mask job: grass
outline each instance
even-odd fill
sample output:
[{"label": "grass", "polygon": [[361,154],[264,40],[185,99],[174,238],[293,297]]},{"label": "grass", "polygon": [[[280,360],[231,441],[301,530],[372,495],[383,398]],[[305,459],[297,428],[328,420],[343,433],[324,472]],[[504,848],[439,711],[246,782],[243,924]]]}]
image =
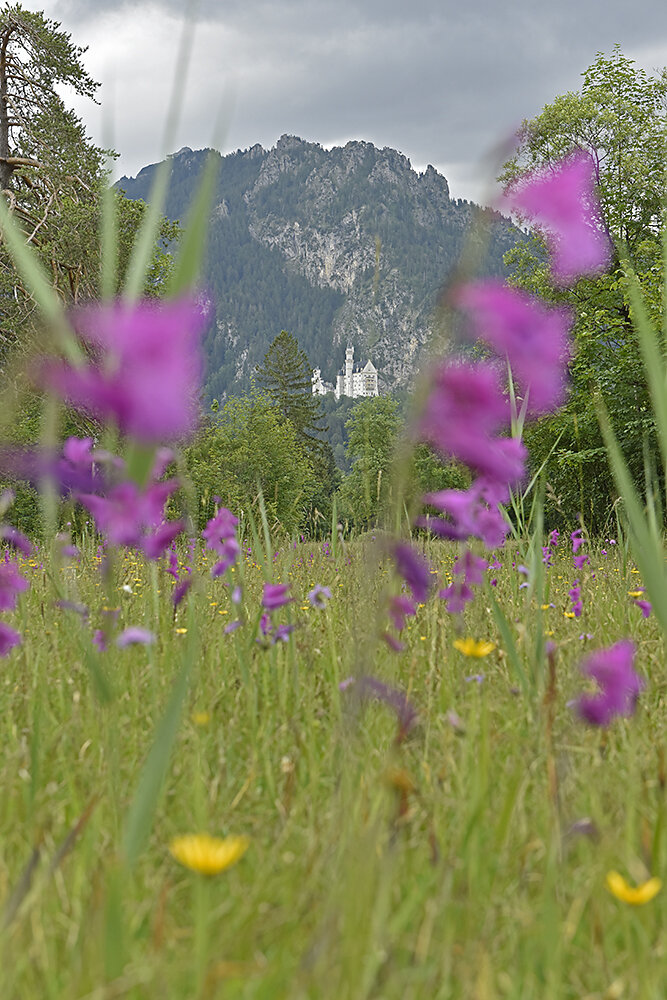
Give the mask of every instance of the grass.
[{"label": "grass", "polygon": [[[328,554],[318,542],[283,545],[274,555],[269,578],[291,584],[296,601],[275,618],[298,626],[288,641],[266,649],[254,641],[264,572],[248,553],[229,580],[243,582],[246,627],[226,636],[222,629],[236,614],[226,582],[206,576],[210,562],[199,549],[193,556],[201,580],[173,616],[171,577],[131,555],[117,561],[105,585],[93,541],[85,542],[80,563],[61,563],[44,551],[25,565],[32,586],[8,620],[23,630],[23,644],[1,664],[0,713],[4,726],[0,812],[0,906],[5,902],[0,964],[2,998],[220,997],[367,998],[658,998],[665,993],[665,891],[644,907],[629,907],[605,889],[605,873],[616,868],[634,883],[665,872],[665,653],[662,632],[630,599],[641,578],[621,546],[590,547],[591,564],[575,574],[567,540],[534,593],[517,568],[531,557],[518,543],[498,554],[497,586],[482,588],[468,609],[462,634],[491,639],[497,648],[483,660],[468,659],[452,647],[460,625],[433,596],[403,633],[407,648],[396,655],[376,636],[385,627],[384,598],[398,588],[379,537],[366,536]],[[577,666],[586,652],[627,636],[637,643],[637,668],[649,681],[636,715],[601,731],[584,727],[568,704],[586,686]],[[163,786],[129,864],[128,823],[151,749],[179,675],[185,692]],[[178,865],[168,852],[172,837],[195,831],[250,837],[251,847],[237,865],[209,880]],[[112,696],[102,702],[90,655],[92,634],[104,608],[119,609],[115,630],[139,624],[156,631],[156,645],[110,650],[98,658]],[[341,679],[369,673],[405,691],[419,711],[419,724],[399,743],[393,710],[338,688]],[[453,545],[428,543],[428,554],[445,586],[455,553]],[[305,595],[318,582],[334,592],[326,610],[311,609]],[[583,615],[569,619],[569,587],[582,580]],[[63,595],[91,608],[90,621],[53,605]],[[556,645],[550,673],[544,637]]]}]

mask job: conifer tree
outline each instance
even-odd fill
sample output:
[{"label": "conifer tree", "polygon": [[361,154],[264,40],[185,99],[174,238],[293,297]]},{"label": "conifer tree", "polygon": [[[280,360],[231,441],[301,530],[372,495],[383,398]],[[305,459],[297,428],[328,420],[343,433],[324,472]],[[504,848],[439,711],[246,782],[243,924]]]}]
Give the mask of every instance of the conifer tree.
[{"label": "conifer tree", "polygon": [[265,390],[284,417],[291,422],[304,446],[311,457],[322,455],[324,443],[319,436],[328,429],[322,424],[323,416],[319,400],[312,392],[312,368],[305,352],[300,348],[296,339],[284,329],[274,340],[266,354],[262,365],[256,367],[257,384]]}]

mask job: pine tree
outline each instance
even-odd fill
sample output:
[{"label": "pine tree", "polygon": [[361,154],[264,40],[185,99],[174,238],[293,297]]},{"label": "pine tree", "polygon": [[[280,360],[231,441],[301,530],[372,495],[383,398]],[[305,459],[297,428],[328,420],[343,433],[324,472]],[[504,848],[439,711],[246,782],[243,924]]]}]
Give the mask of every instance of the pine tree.
[{"label": "pine tree", "polygon": [[314,458],[323,454],[325,442],[318,436],[328,429],[322,422],[323,416],[319,400],[312,392],[312,368],[305,352],[300,348],[296,339],[284,329],[274,340],[264,358],[263,364],[255,368],[258,385],[266,391],[285,419],[291,422],[310,457]]}]

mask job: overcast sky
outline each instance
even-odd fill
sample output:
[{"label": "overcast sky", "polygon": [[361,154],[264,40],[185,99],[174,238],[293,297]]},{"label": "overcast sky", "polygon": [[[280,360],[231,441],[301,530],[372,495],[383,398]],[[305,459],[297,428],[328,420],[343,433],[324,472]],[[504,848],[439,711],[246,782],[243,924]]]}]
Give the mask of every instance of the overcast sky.
[{"label": "overcast sky", "polygon": [[[225,152],[259,143],[269,149],[284,132],[330,146],[358,138],[401,150],[420,171],[430,163],[447,177],[453,196],[489,201],[494,149],[508,137],[524,117],[531,117],[557,95],[580,87],[580,75],[601,50],[609,55],[615,43],[648,72],[667,64],[667,5],[664,0],[557,0],[326,0],[200,0],[181,120],[169,148],[211,146],[219,111],[227,122],[218,147]],[[112,145],[121,155],[116,173],[132,175],[164,154],[164,125],[187,0],[24,0],[24,6],[61,22],[76,44],[90,46],[83,60],[90,74],[100,82],[101,109],[88,101],[70,101],[96,141]]]}]

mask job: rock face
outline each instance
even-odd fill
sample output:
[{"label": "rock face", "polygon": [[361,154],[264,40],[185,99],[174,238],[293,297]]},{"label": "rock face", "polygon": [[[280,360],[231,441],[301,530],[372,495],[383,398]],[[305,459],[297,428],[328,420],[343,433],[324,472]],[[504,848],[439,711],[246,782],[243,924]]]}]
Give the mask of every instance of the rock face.
[{"label": "rock face", "polygon": [[[495,212],[482,213],[472,204],[451,199],[447,182],[431,165],[420,175],[401,152],[356,140],[330,150],[286,134],[268,152],[259,145],[219,158],[219,180],[210,222],[209,246],[203,281],[215,304],[215,321],[207,337],[207,396],[221,398],[248,388],[253,370],[281,329],[289,329],[327,380],[334,381],[349,341],[362,363],[371,357],[380,374],[381,391],[406,384],[413,375],[430,334],[438,292],[465,250],[482,274],[503,275],[502,255],[522,237],[519,231]],[[173,218],[184,218],[208,151],[184,148],[172,156],[172,185],[166,212]],[[119,183],[129,197],[148,197],[156,164]]]}]

